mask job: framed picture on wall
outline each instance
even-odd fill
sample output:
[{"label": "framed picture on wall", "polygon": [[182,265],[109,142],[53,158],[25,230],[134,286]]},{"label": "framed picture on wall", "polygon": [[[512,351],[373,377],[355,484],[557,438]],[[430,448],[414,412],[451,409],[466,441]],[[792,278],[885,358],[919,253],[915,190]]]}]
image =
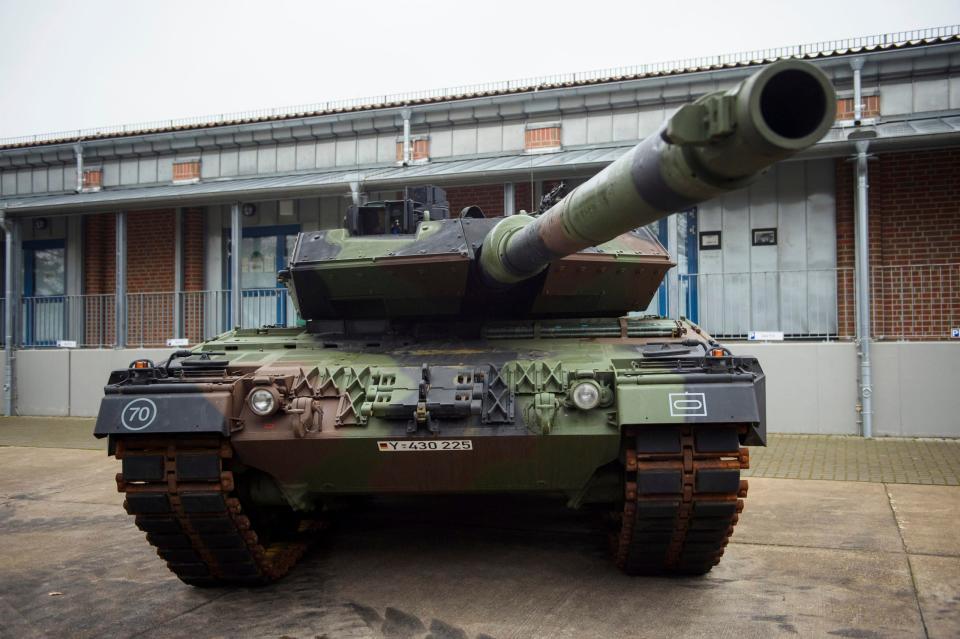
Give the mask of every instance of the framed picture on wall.
[{"label": "framed picture on wall", "polygon": [[704,231],[699,234],[699,250],[721,250],[721,231]]},{"label": "framed picture on wall", "polygon": [[770,246],[777,245],[777,228],[765,228],[763,229],[752,229],[752,246]]}]

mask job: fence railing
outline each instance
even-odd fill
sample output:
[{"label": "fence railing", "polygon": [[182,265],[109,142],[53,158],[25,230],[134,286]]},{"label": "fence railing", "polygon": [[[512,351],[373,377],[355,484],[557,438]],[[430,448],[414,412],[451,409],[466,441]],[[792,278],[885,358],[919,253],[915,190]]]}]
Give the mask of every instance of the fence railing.
[{"label": "fence railing", "polygon": [[752,331],[768,331],[783,332],[786,338],[817,339],[835,339],[846,336],[842,328],[842,310],[854,308],[853,269],[827,269],[789,270],[753,272],[679,274],[679,314],[696,322],[714,336],[729,339],[746,339]]},{"label": "fence railing", "polygon": [[[746,339],[753,330],[783,332],[786,339],[852,339],[856,333],[856,286],[853,268],[833,268],[752,272],[683,274],[678,275],[679,314],[691,318],[713,335],[728,339]],[[880,266],[871,268],[871,324],[874,340],[938,340],[951,339],[953,329],[960,327],[960,263],[926,265]]]},{"label": "fence railing", "polygon": [[923,265],[874,267],[871,271],[871,319],[874,336],[878,339],[891,340],[926,340],[951,339],[952,330],[960,327],[960,263]]},{"label": "fence railing", "polygon": [[[166,346],[168,338],[186,338],[192,344],[209,339],[229,329],[236,324],[231,317],[231,293],[228,289],[190,292],[157,292],[131,293],[126,295],[126,345],[143,347]],[[109,294],[32,297],[24,297],[21,301],[19,346],[30,348],[56,347],[64,342],[75,342],[77,347],[100,348],[117,345],[116,316],[116,296]],[[241,325],[247,327],[271,325],[296,325],[297,318],[286,289],[248,289],[241,291]]]},{"label": "fence railing", "polygon": [[[677,278],[677,302],[666,306],[691,319],[715,336],[727,339],[746,339],[753,330],[783,332],[786,339],[851,340],[856,334],[856,288],[853,268],[834,268],[751,272],[680,274]],[[131,293],[126,296],[126,345],[144,347],[165,346],[169,338],[186,338],[191,345],[209,339],[239,324],[247,328],[269,325],[296,326],[299,321],[286,288],[241,290],[241,316],[238,323],[232,316],[230,290],[183,292]],[[945,264],[873,267],[871,274],[872,326],[875,340],[949,340],[953,329],[960,328],[960,263]],[[19,346],[29,348],[55,347],[64,341],[75,342],[78,347],[112,347],[116,345],[116,297],[111,294],[24,297],[17,317],[20,321]],[[5,301],[0,297],[0,336],[5,334],[3,323]]]}]

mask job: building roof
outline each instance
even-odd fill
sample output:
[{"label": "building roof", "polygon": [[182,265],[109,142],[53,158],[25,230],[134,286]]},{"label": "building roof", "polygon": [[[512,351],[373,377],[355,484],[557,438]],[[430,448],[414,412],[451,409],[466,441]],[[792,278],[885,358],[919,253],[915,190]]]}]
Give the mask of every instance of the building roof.
[{"label": "building roof", "polygon": [[456,87],[251,111],[48,133],[0,139],[0,150],[61,144],[85,140],[126,137],[186,130],[194,130],[390,108],[395,108],[556,89],[569,88],[766,64],[776,60],[790,58],[810,60],[960,41],[960,24],[940,27],[804,44],[768,49],[615,68]]},{"label": "building roof", "polygon": [[[130,207],[145,208],[167,206],[224,203],[239,200],[259,200],[311,196],[327,191],[343,191],[354,181],[369,190],[435,182],[458,182],[510,180],[521,181],[532,178],[558,177],[566,173],[584,173],[604,167],[631,148],[632,144],[574,149],[539,154],[519,153],[440,160],[409,166],[387,166],[293,173],[284,175],[222,178],[187,184],[164,184],[136,187],[117,187],[95,192],[49,194],[11,198],[0,202],[0,207],[9,213],[76,212],[114,210]],[[960,112],[932,116],[918,116],[886,121],[869,128],[877,133],[873,148],[887,150],[950,143],[960,140]],[[848,136],[856,127],[834,126],[814,148],[800,157],[836,155],[849,147]]]},{"label": "building roof", "polygon": [[557,153],[509,155],[440,161],[404,167],[393,166],[318,172],[305,172],[269,177],[224,178],[187,184],[166,184],[151,186],[120,188],[90,192],[29,196],[0,201],[0,208],[9,213],[54,211],[61,213],[114,210],[130,206],[144,207],[200,204],[246,200],[258,200],[313,195],[332,190],[343,191],[352,182],[358,182],[366,189],[424,183],[450,178],[469,181],[471,177],[483,176],[485,180],[548,174],[603,167],[618,157],[633,145],[563,151]]}]

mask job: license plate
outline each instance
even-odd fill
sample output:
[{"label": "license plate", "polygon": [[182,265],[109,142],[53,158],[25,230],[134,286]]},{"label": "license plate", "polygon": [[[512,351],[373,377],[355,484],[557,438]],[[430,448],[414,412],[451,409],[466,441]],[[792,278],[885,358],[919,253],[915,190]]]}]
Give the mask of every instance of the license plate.
[{"label": "license plate", "polygon": [[469,451],[473,449],[471,440],[393,440],[391,441],[378,441],[377,444],[379,452],[410,452],[433,451]]}]

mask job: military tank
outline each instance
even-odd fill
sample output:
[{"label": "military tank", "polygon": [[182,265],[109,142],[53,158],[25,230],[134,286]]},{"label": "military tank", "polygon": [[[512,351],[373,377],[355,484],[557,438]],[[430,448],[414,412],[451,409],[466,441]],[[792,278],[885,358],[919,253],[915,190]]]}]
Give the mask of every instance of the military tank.
[{"label": "military tank", "polygon": [[520,493],[563,494],[570,505],[607,511],[614,563],[629,574],[704,574],[719,561],[741,511],[748,486],[739,474],[748,464],[748,446],[765,444],[764,374],[755,358],[735,356],[691,321],[630,314],[646,307],[673,262],[645,226],[676,211],[746,185],[771,165],[817,142],[835,120],[834,92],[828,79],[812,65],[784,60],[763,68],[728,91],[711,93],[679,109],[661,128],[589,180],[540,213],[486,219],[475,206],[451,216],[438,189],[411,191],[417,198],[362,204],[347,211],[345,228],[299,233],[288,267],[279,274],[307,326],[237,329],[159,363],[141,360],[111,374],[96,423],[95,436],[109,438],[109,453],[122,461],[118,482],[125,508],[171,570],[189,585],[264,584],[284,575],[304,551],[330,502],[352,495]]}]

